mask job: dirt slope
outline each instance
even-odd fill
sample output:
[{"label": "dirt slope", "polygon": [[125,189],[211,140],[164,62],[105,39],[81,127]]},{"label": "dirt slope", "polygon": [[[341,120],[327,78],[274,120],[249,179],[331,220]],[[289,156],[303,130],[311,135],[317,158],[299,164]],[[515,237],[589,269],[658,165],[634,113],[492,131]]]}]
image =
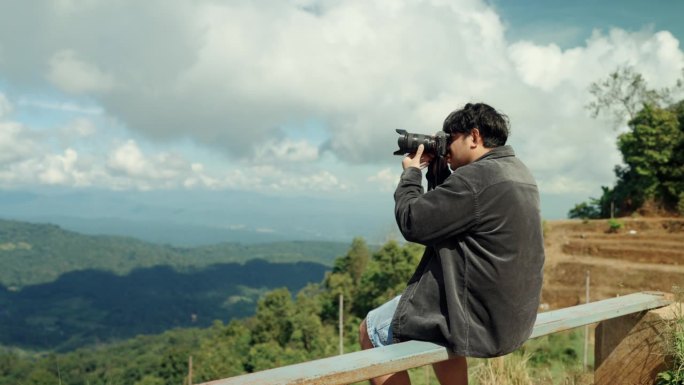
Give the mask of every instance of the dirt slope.
[{"label": "dirt slope", "polygon": [[545,225],[545,241],[546,261],[542,303],[552,309],[574,305],[585,302],[585,281],[586,271],[590,273],[590,297],[592,301],[640,291],[652,290],[672,292],[674,286],[684,286],[684,219],[676,218],[622,218],[618,219],[624,226],[616,233],[607,232],[610,227],[607,220],[583,221],[579,220],[547,221]]}]

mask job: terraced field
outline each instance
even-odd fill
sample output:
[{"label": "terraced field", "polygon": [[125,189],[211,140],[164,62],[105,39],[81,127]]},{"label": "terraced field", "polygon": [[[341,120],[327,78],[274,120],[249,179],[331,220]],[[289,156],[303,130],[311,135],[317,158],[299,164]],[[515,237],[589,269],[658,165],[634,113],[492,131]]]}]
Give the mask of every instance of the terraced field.
[{"label": "terraced field", "polygon": [[610,226],[607,220],[582,221],[578,220],[552,221],[546,222],[545,233],[546,263],[542,302],[552,309],[575,305],[585,301],[585,281],[587,271],[590,276],[590,297],[592,301],[645,290],[652,290],[672,292],[675,286],[684,286],[684,218],[623,218],[619,219],[624,226],[615,233],[609,232]]}]

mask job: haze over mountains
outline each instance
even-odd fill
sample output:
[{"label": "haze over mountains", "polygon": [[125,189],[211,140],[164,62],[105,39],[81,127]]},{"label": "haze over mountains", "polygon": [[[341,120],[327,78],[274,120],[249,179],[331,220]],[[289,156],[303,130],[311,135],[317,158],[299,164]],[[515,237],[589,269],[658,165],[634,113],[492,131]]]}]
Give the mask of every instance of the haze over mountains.
[{"label": "haze over mountains", "polygon": [[225,242],[258,243],[277,241],[310,240],[349,242],[355,236],[364,235],[371,243],[380,243],[396,232],[393,214],[393,199],[390,191],[383,200],[350,198],[342,203],[339,198],[272,196],[251,192],[227,191],[127,191],[41,189],[40,193],[24,190],[0,190],[0,212],[3,218],[56,224],[66,229],[88,234],[100,234],[129,236],[151,242],[181,246],[195,246]]}]

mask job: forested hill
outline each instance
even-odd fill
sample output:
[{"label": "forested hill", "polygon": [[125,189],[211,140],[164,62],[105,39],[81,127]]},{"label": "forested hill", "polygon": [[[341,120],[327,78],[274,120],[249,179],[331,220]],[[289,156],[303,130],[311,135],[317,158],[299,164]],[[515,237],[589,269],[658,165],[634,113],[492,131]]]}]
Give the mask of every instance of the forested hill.
[{"label": "forested hill", "polygon": [[320,264],[308,262],[286,263],[270,263],[260,259],[244,263],[216,264],[192,271],[180,272],[165,266],[136,269],[125,276],[91,269],[66,273],[53,282],[29,286],[17,291],[8,291],[0,287],[0,345],[37,349],[69,350],[81,346],[128,338],[141,334],[159,333],[174,327],[208,326],[215,320],[227,321],[252,315],[258,298],[269,290],[284,287],[296,292],[309,283],[320,282],[328,268]]},{"label": "forested hill", "polygon": [[341,242],[315,242],[311,241],[252,244],[226,243],[208,246],[185,248],[153,244],[129,237],[85,235],[65,230],[57,226],[48,224],[38,224],[0,219],[0,284],[11,290],[18,290],[26,286],[53,282],[64,273],[91,269],[123,275],[137,268],[148,268],[156,266],[168,266],[179,272],[187,271],[215,264],[242,263],[256,258],[271,262],[314,262],[331,267],[334,258],[344,254],[349,245]]}]

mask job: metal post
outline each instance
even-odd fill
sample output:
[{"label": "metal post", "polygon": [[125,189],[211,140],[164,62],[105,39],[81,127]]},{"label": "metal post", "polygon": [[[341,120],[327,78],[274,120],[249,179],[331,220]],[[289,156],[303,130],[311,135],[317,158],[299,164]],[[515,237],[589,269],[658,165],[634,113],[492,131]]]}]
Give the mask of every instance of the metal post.
[{"label": "metal post", "polygon": [[[588,360],[589,338],[589,325],[585,325],[584,329],[585,333],[584,350],[583,365],[584,371],[588,371]],[[586,272],[585,287],[586,303],[588,304],[590,300],[590,273],[588,269]]]},{"label": "metal post", "polygon": [[189,356],[188,367],[188,384],[190,385],[194,384],[193,383],[192,376],[193,378],[192,369],[192,356]]},{"label": "metal post", "polygon": [[340,294],[339,297],[338,305],[339,309],[339,327],[338,325],[339,331],[339,353],[340,355],[344,354],[343,333],[343,315],[344,305],[343,294]]},{"label": "metal post", "polygon": [[56,367],[57,365],[58,382],[59,385],[62,385],[61,376],[61,372],[59,366],[58,359],[55,355]]}]

